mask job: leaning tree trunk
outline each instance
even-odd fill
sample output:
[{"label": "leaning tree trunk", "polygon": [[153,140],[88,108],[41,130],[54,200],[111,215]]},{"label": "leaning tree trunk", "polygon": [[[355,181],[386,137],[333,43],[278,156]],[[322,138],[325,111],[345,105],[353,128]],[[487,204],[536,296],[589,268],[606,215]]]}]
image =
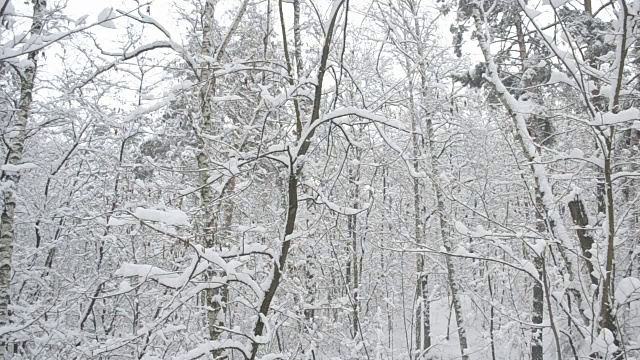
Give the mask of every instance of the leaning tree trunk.
[{"label": "leaning tree trunk", "polygon": [[[614,344],[618,346],[622,343],[616,322],[615,311],[610,294],[613,286],[614,256],[614,247],[616,231],[615,224],[615,214],[613,180],[613,171],[614,167],[613,158],[615,131],[615,126],[603,126],[600,130],[604,160],[604,168],[607,220],[607,248],[605,266],[605,278],[602,284],[602,291],[600,311],[600,325],[603,329],[607,329],[614,335]],[[616,45],[616,61],[613,68],[616,74],[615,79],[615,90],[609,100],[609,111],[617,114],[620,110],[620,97],[622,88],[628,44],[632,43],[633,21],[629,20],[630,13],[625,1],[620,1],[621,8],[617,18],[616,30],[620,37]],[[622,358],[619,350],[612,355],[614,359]]]},{"label": "leaning tree trunk", "polygon": [[[537,218],[540,226],[539,231],[546,230],[553,236],[558,238],[561,243],[559,250],[566,264],[566,269],[571,280],[574,273],[571,262],[561,246],[570,246],[571,242],[557,207],[547,171],[544,165],[540,163],[540,154],[531,132],[537,129],[530,126],[540,121],[532,114],[519,111],[521,103],[506,87],[500,78],[498,72],[498,67],[490,50],[491,38],[488,27],[484,22],[480,7],[475,6],[472,14],[476,29],[476,37],[487,66],[486,78],[493,87],[501,102],[509,114],[513,121],[523,153],[531,167],[536,190],[536,205],[541,213]],[[541,300],[545,294],[544,288],[538,285],[534,291],[534,312],[538,312],[534,321],[541,321],[544,304]],[[542,359],[542,346],[535,344],[541,338],[537,333],[533,340],[532,349],[532,358],[537,359]],[[558,334],[552,321],[551,326],[556,344],[557,357],[561,359],[561,352]],[[544,259],[540,255],[533,261],[537,269],[544,268]],[[542,285],[547,284],[542,271]],[[551,315],[550,305],[548,309]]]},{"label": "leaning tree trunk", "polygon": [[[281,283],[292,241],[291,236],[294,232],[296,224],[298,208],[298,191],[299,177],[303,167],[297,167],[296,162],[301,156],[305,156],[311,144],[315,131],[311,130],[302,137],[303,132],[298,132],[298,141],[302,143],[298,151],[292,154],[292,149],[288,149],[290,157],[289,170],[287,182],[287,207],[285,224],[279,256],[273,265],[270,277],[271,280],[259,307],[259,315],[253,330],[254,339],[264,335],[264,331],[267,326],[266,319],[277,291]],[[320,118],[320,107],[322,99],[322,90],[323,80],[326,72],[331,43],[336,26],[337,18],[340,8],[344,4],[344,0],[338,3],[328,26],[324,41],[317,79],[317,83],[315,87],[312,114],[307,126],[312,127]],[[248,360],[253,360],[257,358],[261,343],[252,339]],[[301,123],[300,114],[296,112],[296,122]],[[282,10],[282,0],[280,0],[281,21],[283,17]],[[289,73],[291,73],[291,62],[287,60]],[[284,44],[286,54],[286,40]]]},{"label": "leaning tree trunk", "polygon": [[[19,172],[15,171],[4,170],[2,174],[2,181],[11,186],[3,192],[3,209],[0,220],[0,327],[8,326],[9,322],[10,282],[12,267],[12,255],[15,236],[14,222],[16,203],[16,194],[20,176]],[[6,139],[8,153],[5,164],[12,165],[17,165],[22,161],[28,121],[33,100],[33,94],[39,51],[29,52],[27,58],[30,62],[29,66],[24,69],[20,75],[20,96],[17,115],[14,117],[15,121],[6,132],[11,132],[16,135]],[[30,31],[31,38],[39,36],[43,29],[43,17],[46,7],[46,0],[36,0],[33,7],[34,19]],[[0,358],[4,358],[6,347],[6,339],[1,339],[0,344]]]}]

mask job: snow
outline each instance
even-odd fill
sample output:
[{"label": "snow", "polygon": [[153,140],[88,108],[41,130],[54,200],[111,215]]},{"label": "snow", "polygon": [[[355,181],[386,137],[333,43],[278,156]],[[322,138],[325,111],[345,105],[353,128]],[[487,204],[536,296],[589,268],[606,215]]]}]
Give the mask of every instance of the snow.
[{"label": "snow", "polygon": [[539,274],[534,264],[530,261],[525,260],[521,262],[521,266],[523,270],[530,274],[530,275],[536,279],[539,279]]},{"label": "snow", "polygon": [[[323,194],[316,190],[318,197],[315,202],[326,205],[329,209],[337,213],[345,215],[356,215],[366,210],[371,205],[368,203],[364,203],[360,209],[352,208],[339,205],[333,202],[326,198]],[[314,184],[306,181],[306,185],[310,187],[310,188],[314,188]]]},{"label": "snow", "polygon": [[257,243],[252,243],[248,244],[242,244],[242,247],[235,246],[231,249],[225,250],[219,253],[219,256],[223,258],[228,258],[241,256],[256,253],[263,253],[267,254],[273,258],[275,258],[274,252],[267,246],[263,244]]},{"label": "snow", "polygon": [[[134,289],[131,286],[129,281],[127,280],[120,282],[119,287],[117,293],[120,294],[124,294]],[[111,295],[113,295],[112,293]]]},{"label": "snow", "polygon": [[611,356],[618,348],[614,343],[614,336],[612,332],[608,329],[604,328],[595,340],[591,345],[591,352],[598,352],[604,356],[608,355]]},{"label": "snow", "polygon": [[631,300],[632,295],[640,295],[637,291],[640,290],[640,279],[633,277],[622,278],[618,284],[615,291],[615,299],[617,304],[623,304]]},{"label": "snow", "polygon": [[225,170],[226,175],[230,177],[234,176],[240,173],[240,171],[238,167],[238,160],[235,158],[231,158],[228,162],[224,164]]},{"label": "snow", "polygon": [[77,26],[83,25],[86,21],[86,19],[90,16],[87,14],[84,15],[75,20],[74,24]]},{"label": "snow", "polygon": [[127,277],[132,277],[136,276],[143,277],[154,277],[166,275],[172,275],[172,273],[163,270],[150,265],[136,264],[124,263],[119,269],[114,272],[114,275],[118,276]]},{"label": "snow", "polygon": [[183,324],[180,325],[166,324],[163,330],[163,331],[168,332],[176,332],[185,330],[188,328]]},{"label": "snow", "polygon": [[465,257],[476,257],[476,255],[469,252],[464,246],[460,245],[458,245],[458,246],[454,252],[452,253],[455,255],[457,255]]},{"label": "snow", "polygon": [[272,360],[285,359],[289,359],[289,356],[288,356],[284,354],[268,354],[258,359],[261,360]]},{"label": "snow", "polygon": [[[540,157],[536,145],[529,132],[527,123],[532,112],[534,113],[542,109],[537,108],[535,103],[518,101],[508,90],[498,75],[498,68],[491,54],[491,51],[488,43],[481,41],[481,48],[487,62],[488,68],[488,74],[484,75],[494,86],[497,92],[501,95],[501,99],[505,107],[511,111],[514,125],[520,138],[520,142],[528,160],[530,161],[534,176],[538,183],[545,211],[549,219],[553,221],[554,225],[555,234],[562,244],[568,248],[572,248],[573,243],[564,225],[564,220],[561,216],[557,208],[557,204],[552,187],[549,181],[549,175],[545,166],[540,163]],[[570,271],[575,272],[572,268],[573,264],[568,264]],[[522,0],[519,0],[520,4],[524,6]],[[549,40],[553,45],[553,39]]]},{"label": "snow", "polygon": [[171,36],[170,32],[151,16],[144,14],[140,14],[141,16],[140,21],[144,22],[145,23],[151,24],[155,26],[161,31],[171,40]]},{"label": "snow", "polygon": [[210,353],[215,350],[222,349],[227,349],[231,348],[236,349],[243,353],[246,358],[249,353],[250,355],[250,348],[241,342],[236,340],[228,339],[213,341],[206,342],[199,345],[195,348],[183,355],[174,357],[173,360],[188,360],[201,358],[201,357]]},{"label": "snow", "polygon": [[557,84],[559,83],[568,85],[572,87],[577,87],[575,81],[565,74],[557,71],[552,71],[549,79],[547,83],[548,84]]},{"label": "snow", "polygon": [[462,223],[458,221],[456,221],[454,225],[456,230],[457,231],[461,234],[464,235],[468,235],[469,233],[469,229]]},{"label": "snow", "polygon": [[171,88],[171,92],[176,92],[182,90],[187,90],[191,89],[191,88],[196,85],[191,81],[189,80],[184,80],[186,81],[183,81],[179,84]]},{"label": "snow", "polygon": [[133,217],[121,217],[111,216],[109,219],[107,226],[113,226],[130,225],[138,223]]},{"label": "snow", "polygon": [[[181,273],[171,272],[151,265],[126,263],[122,264],[120,268],[114,272],[114,275],[124,277],[140,277],[146,280],[148,279],[157,281],[160,284],[174,289],[178,289],[183,287],[194,277],[204,272],[209,267],[209,263],[200,260],[194,257],[191,261],[190,265],[184,269]],[[227,280],[220,278],[212,278],[209,284],[200,284],[206,288],[214,288],[222,286]]]},{"label": "snow", "polygon": [[147,209],[139,207],[134,211],[134,216],[141,220],[160,222],[169,225],[180,225],[189,226],[189,219],[186,213],[182,211],[177,209],[167,210],[166,211],[151,209]]},{"label": "snow", "polygon": [[616,180],[622,178],[628,178],[626,177],[636,178],[640,177],[640,172],[620,171],[618,172],[617,172],[612,176],[612,180]]},{"label": "snow", "polygon": [[20,59],[15,65],[20,68],[23,69],[32,68],[35,66],[34,62],[28,59]]},{"label": "snow", "polygon": [[[135,119],[135,118],[149,113],[154,112],[167,106],[177,99],[175,93],[169,93],[161,100],[146,107],[142,106],[137,108],[123,120],[126,122],[129,122]],[[164,45],[164,42],[159,42],[157,43],[148,44],[146,48],[150,48],[159,45]],[[143,47],[136,49],[137,52]]]},{"label": "snow", "polygon": [[177,191],[181,195],[185,195],[193,193],[199,189],[196,187],[187,187],[185,188]]},{"label": "snow", "polygon": [[1,166],[0,165],[0,170],[4,171],[15,172],[19,172],[23,170],[28,170],[37,168],[37,165],[36,165],[32,163],[22,163],[24,164],[19,164],[15,165],[11,164],[5,164]]},{"label": "snow", "polygon": [[234,101],[238,101],[243,100],[243,98],[237,95],[229,95],[225,96],[215,96],[211,98],[213,102],[217,102]]},{"label": "snow", "polygon": [[2,6],[6,6],[5,9],[3,16],[16,15],[15,7],[13,5],[11,1],[12,0],[1,0],[0,3],[0,9]]},{"label": "snow", "polygon": [[610,112],[602,113],[598,113],[594,119],[591,124],[594,125],[613,125],[623,123],[640,119],[640,110],[636,108],[631,108],[622,110],[617,113]]},{"label": "snow", "polygon": [[550,5],[555,8],[558,8],[562,6],[568,2],[570,0],[543,0],[543,5]]},{"label": "snow", "polygon": [[320,117],[322,122],[339,118],[352,115],[357,117],[364,118],[376,122],[384,124],[388,126],[402,130],[406,130],[403,124],[398,121],[394,120],[390,120],[385,117],[381,115],[376,114],[371,111],[354,107],[343,107],[330,112],[325,114]]},{"label": "snow", "polygon": [[470,233],[470,236],[478,238],[480,238],[491,235],[493,233],[489,231],[488,231],[481,225],[477,225],[474,231]]},{"label": "snow", "polygon": [[237,227],[237,231],[242,232],[248,232],[252,231],[255,232],[262,233],[266,232],[266,229],[262,226],[248,226],[238,225]]},{"label": "snow", "polygon": [[524,9],[527,15],[530,19],[533,19],[540,15],[542,12],[539,11],[531,8],[527,6],[525,9]]},{"label": "snow", "polygon": [[99,25],[100,25],[106,28],[116,29],[116,27],[112,19],[116,18],[117,16],[113,8],[112,7],[109,7],[105,8],[99,13],[98,18]]},{"label": "snow", "polygon": [[286,149],[285,145],[277,144],[276,144],[269,146],[269,147],[267,151],[270,152],[278,152],[285,151]]},{"label": "snow", "polygon": [[570,157],[575,158],[583,158],[584,156],[584,152],[581,150],[577,148],[573,148],[575,149],[572,149],[569,155]]},{"label": "snow", "polygon": [[[475,360],[490,358],[489,341],[495,341],[498,360],[528,357],[532,326],[545,331],[545,353],[551,356],[555,346],[547,323],[531,325],[530,277],[537,277],[535,254],[544,255],[546,246],[557,246],[556,258],[546,257],[548,288],[559,331],[575,327],[566,321],[565,305],[580,295],[586,315],[597,328],[599,299],[594,299],[570,216],[562,206],[584,186],[583,198],[592,218],[588,227],[595,240],[592,260],[597,278],[602,275],[602,219],[596,219],[598,170],[585,157],[597,158],[601,152],[594,143],[600,132],[583,124],[591,121],[578,97],[543,98],[548,108],[512,97],[498,80],[509,77],[510,66],[489,75],[508,110],[485,106],[486,97],[468,90],[427,91],[430,100],[419,103],[420,122],[428,112],[438,118],[436,139],[441,169],[433,168],[427,149],[422,150],[420,171],[415,171],[411,131],[407,131],[412,104],[406,98],[414,75],[393,86],[384,79],[367,79],[357,65],[349,75],[365,92],[353,98],[323,87],[323,114],[311,122],[309,101],[301,100],[306,136],[315,143],[303,157],[291,123],[292,94],[312,91],[283,84],[280,53],[238,61],[236,52],[223,56],[220,63],[240,61],[252,66],[215,64],[215,68],[239,74],[218,79],[216,120],[238,137],[199,130],[198,89],[205,84],[181,80],[194,75],[176,61],[187,53],[149,55],[140,65],[161,71],[166,66],[181,70],[156,79],[144,77],[142,106],[128,93],[137,90],[135,61],[122,62],[123,54],[109,53],[119,73],[91,84],[91,94],[103,88],[123,102],[107,98],[100,106],[63,109],[45,93],[40,94],[30,129],[50,119],[56,121],[29,140],[24,154],[41,166],[21,183],[0,182],[16,199],[16,249],[15,284],[40,277],[47,293],[57,297],[11,303],[13,331],[34,318],[33,327],[11,334],[11,340],[26,341],[25,349],[49,359],[49,352],[71,343],[78,354],[87,358],[122,357],[137,349],[145,359],[185,359],[209,357],[212,349],[266,344],[257,351],[262,360],[296,357],[296,341],[278,345],[272,337],[279,330],[284,340],[303,335],[304,343],[327,352],[321,358],[365,357],[365,349],[374,357],[460,359],[460,347],[445,281],[429,281],[428,294],[415,294],[416,258],[423,258],[427,267],[420,272],[442,278],[444,259],[455,261],[469,348],[465,350]],[[425,217],[433,209],[433,192],[441,185],[452,238],[445,254],[434,251],[442,242],[437,221],[425,225],[424,244],[414,244],[410,183],[420,176]],[[639,278],[622,279],[627,251],[623,251],[613,291],[620,328],[629,329],[629,342],[636,338]],[[218,342],[208,340],[204,291],[228,285],[232,319],[227,319]],[[359,267],[363,275],[357,292],[344,291],[340,277],[355,253],[345,245],[348,229],[345,217],[327,209],[354,216],[364,205],[372,216],[358,215]],[[154,174],[139,176],[130,162],[140,162],[138,145],[149,132],[168,140],[176,155],[156,160]],[[415,316],[414,306],[430,303],[433,348],[411,357],[416,322],[408,323],[405,315]],[[542,147],[526,133],[533,117],[542,113],[564,120],[557,144]],[[300,177],[300,209],[292,235],[284,231],[287,195],[280,182],[304,164]],[[543,234],[532,232],[531,202],[524,203],[538,181],[543,192],[545,217],[556,226]],[[97,297],[96,310],[114,324],[110,333],[91,338],[92,319],[83,330],[75,324]],[[637,232],[623,201],[617,207],[616,244],[632,242]],[[567,59],[570,68],[584,70],[584,83],[574,84],[571,70],[553,73],[552,80],[585,87],[606,84],[580,63]],[[235,190],[206,205],[199,199],[198,175],[220,193],[231,176],[237,176]],[[283,240],[295,240],[283,267],[282,285],[265,309],[265,293],[279,268]],[[634,153],[617,147],[615,179],[640,177],[640,170],[626,163]],[[600,123],[639,126],[636,109],[598,114]],[[341,338],[354,326],[346,319],[353,309],[352,294],[363,301],[361,338]],[[580,322],[579,305],[570,308],[583,334],[574,345],[585,348],[599,335]],[[15,45],[35,49],[58,37],[29,35]],[[301,309],[318,309],[318,320],[303,334],[296,332],[306,315]],[[194,161],[198,145],[209,152],[211,169],[198,170]],[[250,73],[258,83],[274,85],[265,91],[273,103],[261,102],[256,83],[239,80]],[[594,351],[610,352],[611,334],[603,332],[594,345]],[[56,124],[59,110],[70,110],[71,131]],[[348,165],[362,167],[362,176],[354,183],[345,180]],[[28,264],[42,264],[48,250],[58,248],[52,269]],[[306,75],[316,73],[313,48],[305,53]],[[564,65],[553,53],[537,65],[561,69]],[[46,237],[41,249],[33,248],[34,222]],[[214,212],[215,245],[208,243],[206,227],[210,216]],[[387,38],[403,40],[402,21],[397,21]],[[267,333],[257,337],[251,333],[258,318],[267,324]],[[160,25],[141,8],[136,14],[147,24]],[[75,133],[77,121],[91,123],[88,134]],[[243,50],[246,34],[234,37],[233,49]],[[488,305],[497,312],[491,334],[488,325]],[[8,127],[5,140],[19,141],[20,132]],[[448,114],[449,100],[459,101],[460,113]],[[409,35],[403,44],[410,57],[416,45]],[[76,140],[79,154],[61,160]],[[23,164],[4,166],[5,171],[27,171]],[[13,59],[21,67],[31,66],[25,55]],[[262,81],[258,64],[274,71]],[[224,215],[226,202],[236,203],[230,218]],[[113,155],[122,144],[124,165]],[[170,114],[149,113],[169,104]],[[277,152],[284,164],[274,162],[267,152]],[[320,11],[325,18],[327,8],[340,6],[331,0]],[[490,274],[495,288],[491,296],[486,282]],[[528,15],[546,21],[533,9],[525,8]],[[129,129],[114,136],[109,126]],[[383,60],[392,55],[386,46],[380,50]],[[97,284],[105,284],[104,292],[93,296]],[[101,20],[115,21],[112,8]],[[77,76],[90,75],[90,68],[81,68]],[[612,86],[603,86],[602,94],[612,94]],[[515,118],[513,124],[504,123],[507,113]],[[96,44],[111,46],[96,34]],[[152,7],[151,12],[158,17],[164,9]],[[47,174],[60,163],[60,174]],[[332,60],[339,57],[340,49],[332,49]],[[54,22],[45,31],[55,31],[59,24]],[[418,97],[424,83],[413,88]],[[363,109],[342,106],[362,103]],[[561,334],[562,347],[571,351]],[[41,193],[50,182],[50,193]],[[140,311],[131,305],[140,300]],[[70,19],[59,27],[74,25]],[[467,96],[470,106],[461,105]]]},{"label": "snow", "polygon": [[146,186],[143,180],[139,179],[136,179],[135,182],[135,184],[139,187],[143,189],[146,189]]},{"label": "snow", "polygon": [[547,245],[547,242],[543,239],[536,239],[536,243],[534,244],[529,244],[531,248],[538,256],[542,256],[544,252]]},{"label": "snow", "polygon": [[323,27],[324,27],[325,31],[327,30],[332,20],[337,17],[338,14],[337,14],[340,9],[340,8],[344,2],[344,0],[333,0],[331,10]]}]

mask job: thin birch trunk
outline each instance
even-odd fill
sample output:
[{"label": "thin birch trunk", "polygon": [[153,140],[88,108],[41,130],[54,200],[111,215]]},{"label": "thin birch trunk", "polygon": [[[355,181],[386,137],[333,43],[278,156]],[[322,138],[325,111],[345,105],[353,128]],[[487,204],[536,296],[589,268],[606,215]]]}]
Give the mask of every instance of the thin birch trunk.
[{"label": "thin birch trunk", "polygon": [[[350,296],[353,298],[352,309],[352,327],[353,331],[352,336],[355,340],[361,330],[359,326],[360,322],[359,316],[360,310],[359,296],[360,276],[361,269],[359,265],[358,229],[357,214],[348,216],[348,227],[351,244],[349,249],[351,257],[350,262],[351,263],[350,267],[351,277],[347,279],[351,284],[351,292]],[[355,169],[349,168],[349,175],[350,181],[354,184],[355,188],[352,193],[351,196],[353,200],[353,207],[358,209],[359,205],[358,199],[359,189],[358,183],[359,179],[359,167],[357,164]],[[360,160],[358,151],[356,148],[356,159]]]},{"label": "thin birch trunk", "polygon": [[[438,159],[435,147],[434,129],[432,119],[429,114],[425,113],[424,118],[425,127],[423,134],[426,141],[428,164],[431,169],[431,175],[433,182],[436,210],[439,220],[439,230],[445,250],[450,253],[452,248],[451,240],[447,231],[447,223],[445,215],[444,195],[436,180],[440,178]],[[452,308],[456,317],[456,323],[460,349],[463,360],[468,360],[467,350],[468,344],[460,297],[460,291],[455,274],[456,270],[451,258],[447,256],[445,260],[447,271],[447,279],[452,301]],[[412,1],[406,1],[413,16],[413,37],[420,40],[416,42],[418,59],[417,68],[420,75],[419,105],[421,109],[428,109],[430,105],[426,103],[427,93],[426,65],[424,61],[425,52],[424,45],[421,40],[423,35],[419,21],[418,4]],[[423,327],[416,335],[417,345],[422,349],[428,348],[430,344],[429,331],[430,331],[428,301],[427,278],[424,274],[424,258],[418,268],[420,272],[418,284],[419,290],[419,295],[424,303],[420,316],[423,320]],[[416,222],[416,227],[424,226],[420,217]],[[414,206],[419,206],[421,202],[417,198]],[[415,104],[411,110],[415,112]],[[409,101],[414,101],[412,96]]]},{"label": "thin birch trunk", "polygon": [[[534,281],[533,285],[532,312],[531,320],[533,324],[542,325],[544,318],[544,298],[545,292],[541,281],[546,281],[543,277],[544,259],[544,251],[540,254],[532,253],[533,263],[539,275],[539,281]],[[538,182],[536,179],[535,184],[535,207],[536,229],[538,233],[543,234],[547,231],[544,216],[544,206]],[[531,356],[532,360],[543,360],[544,353],[543,348],[543,331],[542,327],[537,327],[532,329],[531,352]]]},{"label": "thin birch trunk", "polygon": [[[213,194],[208,180],[209,176],[209,158],[206,148],[205,137],[201,134],[210,134],[212,130],[213,103],[210,99],[215,95],[216,81],[210,64],[204,61],[201,65],[199,77],[203,84],[200,90],[201,113],[202,117],[199,132],[199,147],[196,159],[199,172],[200,197],[203,210],[203,242],[205,247],[211,248],[216,245],[216,234],[215,230],[217,222],[216,213],[213,209]],[[220,318],[222,310],[221,301],[218,297],[220,289],[207,289],[204,293],[203,303],[206,307],[209,340],[216,341],[220,336],[222,332],[217,328],[222,325]],[[205,56],[211,56],[213,49],[213,40],[214,4],[212,0],[207,0],[204,9],[202,16],[203,36],[201,54]],[[206,275],[206,282],[211,281],[215,274],[209,271]],[[219,357],[220,351],[214,353],[214,357]]]},{"label": "thin birch trunk", "polygon": [[[199,148],[196,158],[199,174],[199,182],[201,202],[203,209],[204,245],[208,248],[221,247],[218,231],[218,217],[221,207],[215,208],[214,203],[215,199],[208,179],[210,175],[210,161],[206,146],[206,135],[212,135],[218,130],[213,121],[214,109],[213,98],[216,92],[216,77],[211,64],[205,61],[201,65],[199,79],[203,84],[199,93],[202,119],[198,131]],[[248,0],[243,1],[234,20],[220,45],[213,49],[214,0],[207,0],[203,9],[202,20],[203,33],[201,54],[204,58],[212,57],[217,61],[221,60],[228,42],[238,26],[247,8]],[[210,340],[215,341],[221,336],[224,312],[223,305],[226,301],[227,288],[205,289],[203,302],[207,308],[207,321]],[[225,227],[229,227],[232,221],[233,205],[223,206],[225,213]],[[214,276],[214,272],[206,272],[206,280],[210,281]],[[231,178],[229,185],[232,189],[235,183]],[[217,358],[222,352],[216,351],[213,355]]]},{"label": "thin birch trunk", "polygon": [[[542,255],[533,253],[533,263],[540,277],[538,281],[533,282],[532,312],[531,319],[533,324],[542,325],[544,318],[544,290],[541,281],[543,281],[542,277],[545,258]],[[535,209],[536,229],[538,233],[543,234],[547,232],[544,213],[544,206],[540,189],[537,178],[535,184]],[[531,350],[531,356],[532,360],[543,360],[543,333],[542,328],[538,327],[532,329]],[[521,18],[518,13],[518,20],[515,25],[522,73],[526,73],[526,55],[527,51],[524,34],[521,23]],[[540,142],[544,141],[544,121],[535,117],[531,117],[531,121],[527,125],[530,133],[538,136]],[[527,82],[521,84],[522,89],[527,88],[530,84]]]},{"label": "thin birch trunk", "polygon": [[[9,325],[10,282],[12,269],[13,244],[15,239],[14,219],[17,199],[16,194],[20,176],[19,172],[2,171],[2,181],[10,185],[10,189],[3,192],[3,209],[0,219],[0,328]],[[28,52],[27,59],[32,63],[20,74],[20,96],[17,115],[11,129],[7,129],[17,134],[7,139],[8,154],[6,164],[17,165],[22,162],[25,142],[27,125],[33,100],[33,94],[39,51]],[[33,22],[29,32],[32,38],[40,36],[43,29],[43,20],[46,7],[46,0],[34,0],[33,5]],[[4,358],[6,349],[6,338],[0,341],[0,358]]]},{"label": "thin birch trunk", "polygon": [[[416,289],[416,338],[417,356],[421,356],[431,345],[430,328],[430,313],[428,295],[428,279],[425,270],[425,256],[419,253],[416,263],[417,276]],[[424,230],[420,181],[420,178],[413,178],[414,215],[414,231],[416,244],[425,244],[424,235]],[[414,170],[417,174],[420,171],[419,160],[421,154],[417,118],[415,111],[414,97],[412,93],[409,98],[411,108],[412,118],[411,128],[412,132],[413,164]]]},{"label": "thin birch trunk", "polygon": [[[446,252],[451,253],[453,247],[447,229],[447,222],[445,212],[444,196],[440,187],[437,181],[440,177],[440,170],[438,162],[438,156],[435,147],[435,137],[432,119],[428,114],[425,116],[426,124],[426,134],[431,174],[433,180],[434,192],[434,198],[439,221],[439,230]],[[445,256],[445,262],[447,270],[447,278],[451,296],[452,306],[456,319],[456,323],[460,349],[463,360],[468,360],[469,356],[467,354],[468,344],[464,319],[462,311],[462,303],[460,297],[460,289],[456,277],[456,269],[450,256]],[[424,69],[421,65],[421,71],[422,101],[426,99],[424,92],[427,84],[424,75]],[[425,103],[423,108],[427,108]]]},{"label": "thin birch trunk", "polygon": [[[450,291],[453,310],[456,317],[456,323],[460,349],[463,360],[468,360],[467,350],[468,346],[466,331],[462,310],[462,303],[460,297],[460,291],[456,276],[456,270],[454,265],[450,256],[445,256],[445,262],[447,270],[447,278]],[[445,208],[442,191],[439,187],[435,180],[440,178],[440,173],[438,169],[437,158],[434,151],[434,142],[432,138],[432,125],[431,120],[428,120],[427,129],[429,140],[429,146],[432,171],[432,176],[434,180],[435,199],[439,221],[440,233],[446,253],[451,253],[453,247],[447,229],[447,222],[445,218]]]}]

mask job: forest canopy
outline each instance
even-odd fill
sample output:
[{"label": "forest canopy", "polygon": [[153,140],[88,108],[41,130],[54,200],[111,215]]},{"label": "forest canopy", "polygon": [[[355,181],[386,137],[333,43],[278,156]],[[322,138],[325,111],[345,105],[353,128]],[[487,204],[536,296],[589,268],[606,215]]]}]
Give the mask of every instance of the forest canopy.
[{"label": "forest canopy", "polygon": [[214,359],[219,360],[334,359],[357,360],[640,359],[640,106],[640,0],[0,0],[0,359]]}]

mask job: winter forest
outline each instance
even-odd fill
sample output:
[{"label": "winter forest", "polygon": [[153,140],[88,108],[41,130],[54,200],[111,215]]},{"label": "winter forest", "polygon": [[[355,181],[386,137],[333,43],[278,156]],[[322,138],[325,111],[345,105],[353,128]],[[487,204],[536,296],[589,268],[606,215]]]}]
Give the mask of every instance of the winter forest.
[{"label": "winter forest", "polygon": [[0,0],[0,359],[417,360],[519,360],[640,359],[640,0],[149,0]]}]

